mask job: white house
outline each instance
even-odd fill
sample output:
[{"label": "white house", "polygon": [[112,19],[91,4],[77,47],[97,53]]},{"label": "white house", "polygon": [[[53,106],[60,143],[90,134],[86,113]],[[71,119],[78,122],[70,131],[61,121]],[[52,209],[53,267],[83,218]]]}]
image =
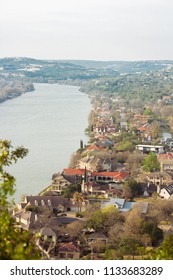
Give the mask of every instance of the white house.
[{"label": "white house", "polygon": [[164,148],[163,146],[155,145],[146,145],[138,144],[140,145],[136,145],[136,149],[143,152],[144,153],[148,153],[153,152],[157,153],[161,154],[159,153],[164,153]]},{"label": "white house", "polygon": [[173,197],[173,184],[170,184],[170,185],[163,188],[161,190],[159,194],[162,198],[166,199],[170,199],[168,198]]}]

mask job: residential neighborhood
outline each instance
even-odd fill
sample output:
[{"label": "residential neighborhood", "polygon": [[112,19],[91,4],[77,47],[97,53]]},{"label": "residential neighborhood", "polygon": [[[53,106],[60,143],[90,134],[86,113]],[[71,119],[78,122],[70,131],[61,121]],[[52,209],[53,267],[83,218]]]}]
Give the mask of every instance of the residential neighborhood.
[{"label": "residential neighborhood", "polygon": [[[168,126],[155,113],[158,109],[158,105],[152,108],[148,107],[141,110],[137,108],[128,108],[119,105],[119,100],[116,101],[110,98],[109,100],[93,100],[93,110],[90,114],[87,131],[89,140],[85,146],[81,139],[79,148],[75,153],[68,166],[52,175],[50,185],[37,195],[26,196],[24,201],[18,204],[12,214],[16,222],[22,231],[29,231],[33,234],[38,234],[37,243],[42,252],[44,258],[57,259],[76,259],[135,258],[130,248],[121,252],[120,245],[114,245],[112,240],[119,240],[119,244],[126,242],[128,237],[134,240],[139,247],[150,248],[157,246],[172,229],[173,219],[173,149],[172,144],[173,140],[171,132],[173,128],[171,124],[168,132]],[[159,232],[154,237],[146,230],[141,228],[148,223]],[[141,251],[137,249],[134,254],[138,258],[142,258]],[[164,130],[171,136],[163,140]],[[121,232],[122,236],[112,233],[113,229]],[[133,225],[132,218],[137,221],[138,225]],[[114,253],[114,257],[109,256],[111,249]],[[127,230],[127,226],[131,226],[131,231]]]}]

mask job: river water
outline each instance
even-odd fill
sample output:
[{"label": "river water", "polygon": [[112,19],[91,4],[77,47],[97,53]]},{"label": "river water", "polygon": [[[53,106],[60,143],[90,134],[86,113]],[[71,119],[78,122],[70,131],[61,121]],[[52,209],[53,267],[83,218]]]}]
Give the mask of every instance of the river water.
[{"label": "river water", "polygon": [[26,158],[18,160],[17,164],[10,168],[10,172],[15,176],[17,189],[14,197],[16,201],[20,200],[22,195],[35,195],[50,184],[53,173],[61,172],[64,168],[68,167],[71,155],[80,147],[80,139],[86,144],[88,139],[84,132],[88,124],[88,115],[91,109],[91,105],[90,100],[86,94],[80,92],[78,87],[53,84],[34,84],[35,91],[23,94],[22,96],[12,99],[0,104],[0,138],[11,140],[13,147],[22,145],[30,150]]}]

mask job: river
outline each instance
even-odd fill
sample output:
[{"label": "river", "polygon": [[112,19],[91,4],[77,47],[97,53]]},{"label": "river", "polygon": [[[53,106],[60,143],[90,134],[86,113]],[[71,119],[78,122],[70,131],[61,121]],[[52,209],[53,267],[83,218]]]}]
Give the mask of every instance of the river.
[{"label": "river", "polygon": [[78,87],[53,84],[34,84],[35,91],[26,93],[19,97],[12,99],[0,104],[0,138],[11,140],[13,147],[22,145],[30,150],[26,158],[18,160],[17,164],[10,168],[10,172],[16,177],[16,192],[14,196],[15,201],[19,201],[22,195],[36,195],[43,189],[50,184],[53,173],[60,172],[66,167],[68,167],[71,155],[79,148],[81,138],[86,145],[88,139],[84,132],[88,124],[88,115],[91,109],[91,105],[90,100],[86,94],[80,92]]}]

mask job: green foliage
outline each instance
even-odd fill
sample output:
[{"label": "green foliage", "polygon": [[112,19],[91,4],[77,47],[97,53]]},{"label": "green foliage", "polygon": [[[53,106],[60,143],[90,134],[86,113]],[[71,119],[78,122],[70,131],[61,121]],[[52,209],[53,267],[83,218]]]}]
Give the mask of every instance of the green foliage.
[{"label": "green foliage", "polygon": [[151,251],[151,253],[150,253],[148,258],[150,259],[157,260],[173,260],[173,234],[168,234],[170,235],[167,235],[161,245],[156,249]]},{"label": "green foliage", "polygon": [[10,141],[4,140],[0,140],[0,186],[0,205],[6,207],[8,206],[8,202],[7,198],[9,195],[13,195],[15,191],[14,187],[15,183],[15,178],[7,172],[6,173],[5,167],[9,166],[14,163],[16,163],[19,158],[22,158],[26,156],[28,152],[28,150],[22,147],[18,147],[15,149],[12,148]]},{"label": "green foliage", "polygon": [[123,141],[119,143],[116,147],[116,150],[119,151],[133,151],[135,148],[135,146],[131,141],[127,140],[123,140]]},{"label": "green foliage", "polygon": [[151,116],[153,113],[152,109],[148,107],[149,108],[146,108],[143,114],[146,116]]},{"label": "green foliage", "polygon": [[73,184],[69,186],[68,187],[65,191],[64,189],[62,196],[63,194],[63,197],[67,198],[71,198],[75,192],[80,192],[81,188],[81,185],[79,184]]},{"label": "green foliage", "polygon": [[[173,83],[170,72],[169,76],[166,72],[162,71],[163,72],[159,72],[159,77],[157,72],[147,73],[149,72],[137,74],[137,73],[123,75],[119,75],[114,77],[108,78],[104,77],[96,82],[94,80],[90,81],[83,85],[82,90],[85,92],[93,93],[97,92],[97,94],[104,96],[117,96],[125,100],[130,101],[132,105],[137,99],[142,100],[146,104],[150,104],[161,98],[166,94],[170,95],[173,90]],[[132,69],[131,70],[132,73]]]},{"label": "green foliage", "polygon": [[35,238],[28,232],[21,232],[16,226],[8,211],[1,211],[0,216],[0,259],[3,260],[19,260],[40,259],[40,253],[38,249],[36,248],[35,243]]},{"label": "green foliage", "polygon": [[154,221],[142,221],[141,226],[140,233],[143,234],[148,234],[150,236],[153,247],[154,246],[158,245],[159,241],[162,240],[163,236],[163,232],[157,225]]},{"label": "green foliage", "polygon": [[13,219],[10,213],[12,204],[9,200],[8,201],[9,196],[13,195],[15,191],[14,187],[15,183],[15,178],[9,174],[5,171],[5,167],[9,166],[14,163],[16,163],[19,158],[23,158],[28,152],[28,150],[22,147],[18,147],[15,149],[11,146],[11,142],[6,140],[0,140],[0,259],[16,260],[27,259],[40,259],[40,254],[39,250],[35,247],[35,237],[33,236],[28,232],[23,232],[18,228]]},{"label": "green foliage", "polygon": [[133,196],[139,195],[140,193],[141,188],[139,183],[134,179],[131,177],[127,182],[126,181],[124,185],[129,187],[131,190],[133,194]]},{"label": "green foliage", "polygon": [[126,238],[122,238],[120,241],[119,245],[119,249],[122,253],[122,255],[132,255],[134,257],[135,255],[139,255],[140,253],[140,248],[144,245],[138,240],[133,238],[127,237]]},{"label": "green foliage", "polygon": [[105,251],[104,258],[106,260],[118,260],[123,256],[121,254],[121,257],[118,255],[118,251],[114,249],[107,248]]},{"label": "green foliage", "polygon": [[135,180],[131,177],[126,183],[125,181],[124,187],[129,187],[133,195],[134,196],[139,195],[140,191],[140,184]]},{"label": "green foliage", "polygon": [[90,228],[92,228],[96,231],[102,232],[106,234],[107,234],[112,226],[119,222],[123,222],[124,220],[123,216],[119,213],[118,209],[117,209],[113,206],[109,206],[99,210],[95,211],[87,222],[87,226]]},{"label": "green foliage", "polygon": [[148,154],[145,158],[143,162],[143,167],[144,171],[151,172],[160,171],[160,164],[157,158],[157,155],[154,153],[152,152]]}]

